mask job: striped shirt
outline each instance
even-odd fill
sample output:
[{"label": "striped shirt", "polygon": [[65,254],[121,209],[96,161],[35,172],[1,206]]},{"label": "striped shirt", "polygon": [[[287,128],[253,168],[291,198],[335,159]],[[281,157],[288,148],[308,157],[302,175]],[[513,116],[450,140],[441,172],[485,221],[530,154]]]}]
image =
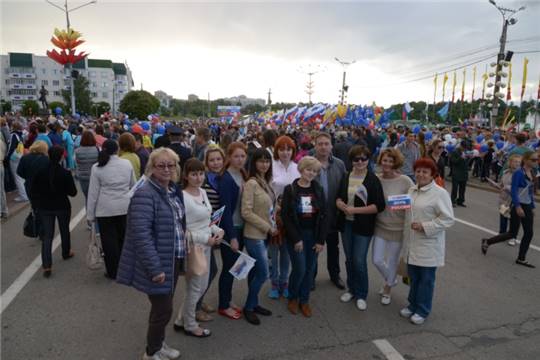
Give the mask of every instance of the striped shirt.
[{"label": "striped shirt", "polygon": [[185,258],[186,254],[183,229],[181,225],[184,214],[184,210],[182,205],[180,202],[176,192],[168,190],[167,193],[169,202],[173,210],[174,219],[175,235],[175,258]]}]

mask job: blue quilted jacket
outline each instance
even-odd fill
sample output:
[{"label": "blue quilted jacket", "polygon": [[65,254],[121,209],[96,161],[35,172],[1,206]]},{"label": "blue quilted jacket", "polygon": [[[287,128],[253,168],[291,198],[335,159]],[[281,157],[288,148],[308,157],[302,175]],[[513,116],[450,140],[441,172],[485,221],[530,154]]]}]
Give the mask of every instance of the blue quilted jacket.
[{"label": "blue quilted jacket", "polygon": [[[174,218],[171,206],[168,201],[166,190],[152,181],[146,181],[133,195],[128,210],[126,235],[120,260],[117,276],[117,283],[131,286],[142,292],[152,295],[159,294],[170,294],[173,290],[174,258]],[[165,282],[161,284],[153,283],[151,279],[162,272],[165,272]],[[181,189],[171,182],[183,207],[184,202]],[[182,225],[185,234],[186,223],[184,215]]]}]

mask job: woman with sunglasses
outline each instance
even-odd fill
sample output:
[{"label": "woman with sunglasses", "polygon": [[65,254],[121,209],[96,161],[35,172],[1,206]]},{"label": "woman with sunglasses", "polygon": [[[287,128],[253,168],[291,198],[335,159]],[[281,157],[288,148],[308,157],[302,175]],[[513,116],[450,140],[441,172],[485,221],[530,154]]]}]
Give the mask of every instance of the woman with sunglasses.
[{"label": "woman with sunglasses", "polygon": [[351,148],[349,155],[353,167],[352,171],[342,178],[336,204],[339,211],[338,218],[338,227],[341,232],[346,259],[347,285],[348,291],[341,296],[340,300],[347,303],[356,298],[356,307],[362,311],[367,310],[367,299],[369,284],[368,280],[367,257],[370,242],[374,233],[376,215],[385,209],[384,195],[381,183],[377,176],[370,170],[368,166],[371,153],[368,148],[362,145],[356,145]]},{"label": "woman with sunglasses", "polygon": [[487,239],[482,239],[481,250],[485,256],[490,245],[512,239],[517,238],[520,222],[523,228],[523,235],[520,246],[518,258],[515,260],[516,264],[535,269],[534,265],[526,261],[526,257],[533,235],[533,224],[535,203],[534,192],[534,174],[533,170],[537,165],[539,159],[538,154],[532,151],[527,151],[522,158],[522,167],[514,172],[512,176],[511,189],[511,195],[512,203],[510,217],[510,231]]},{"label": "woman with sunglasses", "polygon": [[437,177],[435,180],[438,185],[444,187],[445,181],[444,183],[445,175],[445,160],[442,155],[444,151],[444,142],[440,139],[435,139],[431,144],[430,149],[428,153],[430,158],[433,160],[437,167],[438,173]]}]

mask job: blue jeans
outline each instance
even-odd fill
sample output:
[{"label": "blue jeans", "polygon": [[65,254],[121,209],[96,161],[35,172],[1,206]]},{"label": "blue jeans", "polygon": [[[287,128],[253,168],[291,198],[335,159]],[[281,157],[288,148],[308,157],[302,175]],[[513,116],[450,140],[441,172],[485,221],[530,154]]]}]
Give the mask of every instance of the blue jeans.
[{"label": "blue jeans", "polygon": [[248,276],[248,294],[244,308],[248,311],[253,311],[256,306],[258,306],[258,295],[265,282],[269,277],[268,262],[268,254],[264,239],[255,239],[245,238],[245,247],[249,255],[256,260],[254,267],[251,270]]},{"label": "blue jeans", "polygon": [[[229,308],[232,297],[232,290],[234,278],[229,272],[229,271],[239,257],[238,253],[232,251],[230,247],[222,244],[220,247],[222,262],[222,270],[219,279],[218,289],[219,295],[219,308],[224,310]],[[243,232],[242,228],[237,228],[237,239],[239,243],[239,249],[242,250],[244,246],[243,236]],[[228,242],[230,241],[227,237],[224,240]]]},{"label": "blue jeans", "polygon": [[408,274],[410,278],[410,289],[408,297],[409,304],[408,307],[410,311],[419,315],[425,318],[430,314],[432,307],[432,303],[435,281],[436,267],[425,267],[408,264]]},{"label": "blue jeans", "polygon": [[315,271],[317,263],[318,255],[313,248],[315,244],[315,237],[313,231],[307,229],[302,231],[303,251],[299,252],[294,250],[294,244],[288,243],[287,242],[292,268],[289,280],[289,299],[294,300],[298,299],[300,304],[307,304],[309,301],[309,296],[314,278]]},{"label": "blue jeans", "polygon": [[368,279],[367,254],[372,236],[366,236],[354,234],[352,230],[353,222],[348,220],[345,222],[345,230],[342,234],[343,245],[346,258],[347,283],[348,291],[357,299],[361,299],[365,300],[367,297],[369,285]]},{"label": "blue jeans", "polygon": [[271,266],[270,277],[273,288],[277,288],[283,290],[287,288],[289,273],[290,261],[289,256],[289,252],[287,246],[286,239],[283,239],[283,243],[281,245],[271,244],[268,247],[268,252],[271,258]]}]

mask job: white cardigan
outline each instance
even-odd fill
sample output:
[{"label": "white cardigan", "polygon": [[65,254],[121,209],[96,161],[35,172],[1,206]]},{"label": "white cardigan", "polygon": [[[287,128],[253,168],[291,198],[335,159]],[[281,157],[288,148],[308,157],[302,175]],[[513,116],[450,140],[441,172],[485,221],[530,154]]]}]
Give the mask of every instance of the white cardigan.
[{"label": "white cardigan", "polygon": [[[454,215],[451,200],[447,191],[437,185],[433,182],[421,188],[417,186],[411,187],[408,193],[412,196],[412,210],[407,211],[405,221],[403,237],[404,241],[403,254],[408,264],[426,267],[435,267],[444,266],[445,254],[445,230],[454,224]],[[424,231],[420,232],[411,229],[411,222],[419,222],[422,224]]]},{"label": "white cardigan", "polygon": [[212,208],[206,193],[203,189],[199,189],[203,197],[203,203],[199,202],[197,198],[188,193],[184,189],[183,193],[186,216],[186,228],[195,244],[208,245],[208,240],[210,236],[218,233],[221,229],[215,224],[210,227]]},{"label": "white cardigan", "polygon": [[131,163],[127,160],[119,158],[117,155],[112,155],[108,163],[102,167],[98,167],[96,163],[91,167],[91,172],[88,192],[87,207],[87,219],[92,222],[97,217],[109,217],[123,215],[127,214],[130,201],[129,191],[135,183],[135,175]]}]

